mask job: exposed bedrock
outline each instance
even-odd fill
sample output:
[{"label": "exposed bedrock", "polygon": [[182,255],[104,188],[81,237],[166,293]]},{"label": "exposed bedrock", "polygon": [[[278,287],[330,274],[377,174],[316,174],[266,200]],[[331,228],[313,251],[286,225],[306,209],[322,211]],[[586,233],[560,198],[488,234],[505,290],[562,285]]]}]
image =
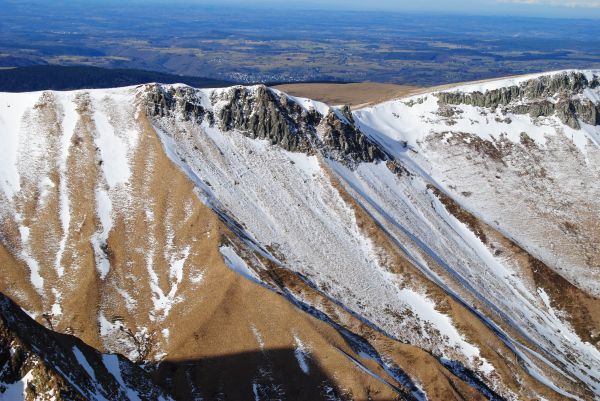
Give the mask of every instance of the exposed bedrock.
[{"label": "exposed bedrock", "polygon": [[305,109],[295,101],[262,85],[251,88],[238,86],[223,90],[215,90],[204,100],[210,102],[210,107],[204,107],[198,90],[187,87],[165,87],[158,85],[148,86],[146,101],[148,113],[153,117],[176,117],[199,124],[205,122],[210,126],[216,126],[223,131],[237,130],[252,138],[264,139],[289,151],[295,152],[312,153],[320,149],[325,156],[349,164],[366,161],[386,160],[387,156],[354,125],[349,111],[343,108],[338,111],[331,109],[324,115],[313,109]]},{"label": "exposed bedrock", "polygon": [[600,84],[600,80],[597,76],[590,80],[582,73],[572,72],[541,77],[529,80],[517,85],[481,92],[464,93],[460,92],[441,92],[436,94],[441,109],[448,109],[447,105],[468,105],[488,108],[494,110],[501,106],[503,111],[518,114],[529,114],[532,118],[556,116],[565,124],[574,129],[581,129],[580,122],[592,125],[600,125],[600,104],[594,104],[591,100],[578,98],[586,88],[597,88]]}]

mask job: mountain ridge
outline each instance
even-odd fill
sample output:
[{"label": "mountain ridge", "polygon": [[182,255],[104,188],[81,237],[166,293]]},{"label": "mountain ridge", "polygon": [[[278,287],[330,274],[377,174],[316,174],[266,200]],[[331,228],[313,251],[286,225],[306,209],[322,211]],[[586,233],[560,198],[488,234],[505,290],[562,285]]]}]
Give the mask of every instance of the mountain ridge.
[{"label": "mountain ridge", "polygon": [[30,66],[0,69],[0,92],[22,92],[46,90],[78,90],[96,88],[111,88],[143,84],[149,81],[157,81],[167,84],[183,82],[196,87],[216,87],[231,86],[235,82],[209,78],[185,76],[144,70],[119,68],[111,69],[89,66],[34,65]]},{"label": "mountain ridge", "polygon": [[[0,216],[2,223],[0,257],[7,269],[0,289],[32,313],[38,322],[62,332],[70,331],[98,350],[121,353],[136,363],[156,362],[156,381],[172,392],[171,382],[181,383],[175,399],[192,399],[195,390],[212,400],[233,391],[231,379],[221,375],[209,384],[200,378],[212,369],[197,362],[169,372],[174,361],[251,351],[261,355],[261,343],[272,341],[278,349],[294,349],[275,366],[272,361],[239,379],[247,397],[296,399],[291,393],[315,362],[330,382],[311,385],[314,397],[326,399],[594,399],[597,395],[599,301],[592,286],[598,282],[588,268],[596,253],[563,252],[568,263],[550,257],[538,232],[523,230],[518,221],[537,227],[522,214],[538,210],[523,204],[520,219],[498,218],[494,212],[507,207],[488,195],[511,193],[497,176],[507,176],[507,183],[534,176],[533,184],[554,178],[566,187],[537,187],[515,182],[548,205],[555,201],[550,188],[575,205],[571,180],[556,174],[569,165],[591,184],[598,155],[596,127],[583,121],[576,107],[572,116],[579,124],[578,130],[556,114],[514,113],[522,99],[512,98],[502,107],[481,106],[426,93],[357,110],[291,97],[263,86],[198,90],[180,85],[164,86],[151,84],[120,89],[7,95],[0,99],[0,115],[5,141]],[[481,91],[538,82],[550,92],[550,103],[588,98],[595,106],[597,72],[585,72],[586,87],[560,96],[552,81],[577,84],[580,74],[570,71],[475,85]],[[565,207],[553,235],[578,250],[592,242],[597,219],[578,220],[574,206]],[[69,302],[79,288],[87,288],[95,302]],[[288,371],[289,381],[276,376],[274,367]],[[198,316],[193,324],[178,320],[179,316]],[[538,223],[556,224],[552,213]],[[532,159],[524,171],[518,161]],[[591,198],[587,209],[599,210]],[[292,355],[299,367],[288,366]],[[221,330],[233,334],[226,341]],[[527,126],[527,139],[519,133]]]}]

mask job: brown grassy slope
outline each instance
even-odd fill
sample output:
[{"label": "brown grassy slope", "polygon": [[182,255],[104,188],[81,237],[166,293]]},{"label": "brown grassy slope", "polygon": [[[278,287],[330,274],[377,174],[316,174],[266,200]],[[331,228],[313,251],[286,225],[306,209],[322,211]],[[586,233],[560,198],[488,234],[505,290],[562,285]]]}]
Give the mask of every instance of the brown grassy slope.
[{"label": "brown grassy slope", "polygon": [[[54,268],[58,240],[62,237],[58,206],[60,179],[52,151],[48,153],[49,176],[53,183],[43,204],[40,200],[40,190],[24,177],[23,188],[15,206],[29,228],[31,253],[39,263],[44,287],[38,292],[31,283],[29,269],[21,260],[22,245],[17,222],[13,219],[2,220],[0,262],[3,273],[0,277],[0,289],[36,316],[37,321],[60,332],[75,334],[97,349],[125,354],[135,360],[153,363],[158,360],[177,369],[161,369],[157,377],[161,384],[187,381],[188,374],[196,378],[193,385],[208,397],[223,390],[233,399],[252,399],[252,382],[262,380],[265,386],[280,386],[291,399],[318,399],[324,385],[352,395],[357,399],[393,400],[398,395],[390,387],[356,367],[340,350],[360,359],[334,329],[297,309],[279,295],[245,279],[225,266],[219,248],[222,243],[235,238],[212,211],[202,204],[194,193],[194,186],[182,172],[168,160],[154,131],[142,115],[134,124],[139,134],[139,143],[131,159],[133,175],[128,184],[113,193],[113,225],[105,248],[112,267],[105,280],[99,278],[90,239],[102,227],[96,213],[96,188],[107,188],[99,167],[111,160],[102,160],[94,145],[95,126],[91,116],[94,107],[116,107],[109,99],[93,106],[88,96],[82,94],[77,99],[79,119],[67,162],[71,220],[66,249],[62,259],[66,274],[59,278]],[[36,134],[52,136],[61,126],[61,116],[51,94],[45,94],[27,118]],[[168,313],[155,307],[158,290],[168,295],[176,283],[170,272],[171,262],[164,251],[181,250],[189,245],[191,250],[184,266],[184,276],[175,293],[180,299]],[[302,372],[294,352],[299,340],[305,344],[310,374]],[[121,327],[114,332],[102,333],[99,315]],[[190,398],[190,388],[181,385],[173,387],[178,399]],[[119,122],[120,111],[113,111],[113,125],[123,131],[132,122]],[[384,371],[368,361],[362,362],[391,382]],[[156,277],[157,289],[150,286],[149,260]],[[54,302],[60,302],[61,313],[53,313]],[[291,396],[302,390],[301,397]],[[131,306],[124,295],[134,302]],[[62,294],[61,301],[54,292]]]},{"label": "brown grassy slope", "polygon": [[390,84],[367,82],[362,83],[339,84],[331,83],[310,83],[288,84],[274,86],[274,88],[280,90],[293,96],[303,97],[323,102],[330,105],[337,105],[348,104],[354,107],[360,107],[380,103],[384,101],[411,95],[422,90],[420,87],[414,86]]}]

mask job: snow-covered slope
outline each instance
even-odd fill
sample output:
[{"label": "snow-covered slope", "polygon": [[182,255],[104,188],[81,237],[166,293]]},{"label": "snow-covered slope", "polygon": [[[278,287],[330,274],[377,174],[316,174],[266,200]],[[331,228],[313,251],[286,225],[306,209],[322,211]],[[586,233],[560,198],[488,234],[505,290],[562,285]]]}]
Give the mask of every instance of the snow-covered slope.
[{"label": "snow-covered slope", "polygon": [[0,289],[50,329],[76,335],[103,352],[118,352],[144,367],[174,399],[220,399],[220,394],[236,399],[486,399],[592,399],[600,397],[598,266],[598,140],[600,136],[599,73],[573,71],[480,84],[403,99],[356,111],[292,97],[262,86],[199,90],[179,85],[151,85],[111,90],[0,95],[0,139],[4,144],[0,166],[0,263],[5,266]]},{"label": "snow-covered slope", "polygon": [[431,93],[389,102],[354,113],[359,127],[396,158],[409,165],[449,194],[462,205],[546,263],[576,286],[596,297],[600,295],[599,271],[600,255],[592,244],[598,243],[598,187],[596,180],[599,174],[600,141],[600,83],[597,72],[567,71],[551,74],[469,85],[438,93]]},{"label": "snow-covered slope", "polygon": [[[493,305],[496,312],[535,343],[570,374],[583,380],[598,392],[598,304],[600,252],[595,244],[600,243],[598,194],[600,119],[600,84],[598,72],[567,71],[557,73],[469,85],[438,93],[430,93],[386,103],[354,112],[357,125],[384,149],[409,169],[443,192],[442,199],[452,197],[452,208],[472,211],[469,216],[464,212],[452,215],[435,199],[432,205],[451,231],[448,235],[416,222],[423,221],[423,207],[419,208],[414,222],[401,228],[424,242],[422,248],[443,259],[459,289],[468,288],[471,294]],[[400,196],[383,191],[387,183],[382,174],[363,173],[360,168],[349,179],[358,192],[367,194],[369,207],[384,209],[380,218],[384,224],[396,225],[406,220],[407,206],[391,207]],[[509,249],[497,240],[498,235],[511,242]],[[528,254],[526,264],[520,258],[523,250]]]}]

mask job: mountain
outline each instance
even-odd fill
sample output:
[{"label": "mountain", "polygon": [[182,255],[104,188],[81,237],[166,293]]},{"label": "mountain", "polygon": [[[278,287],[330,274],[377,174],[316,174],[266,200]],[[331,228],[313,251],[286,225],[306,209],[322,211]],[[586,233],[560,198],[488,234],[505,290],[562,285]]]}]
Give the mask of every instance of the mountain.
[{"label": "mountain", "polygon": [[176,75],[150,71],[131,69],[112,69],[88,66],[34,65],[21,67],[0,69],[0,92],[18,92],[37,91],[49,89],[54,90],[68,90],[98,88],[109,88],[142,84],[149,82],[159,82],[168,84],[181,83],[200,88],[211,88],[232,86],[233,82],[214,79]]},{"label": "mountain", "polygon": [[[0,94],[0,290],[7,298],[2,300],[2,395],[22,393],[25,400],[120,399],[108,392],[133,400],[446,400],[600,400],[600,280],[598,276],[600,232],[600,71],[566,71],[471,84],[417,95],[355,110],[295,97],[264,86],[198,89],[182,85],[151,84],[117,89]],[[27,357],[24,363],[7,362],[14,348]]]}]

